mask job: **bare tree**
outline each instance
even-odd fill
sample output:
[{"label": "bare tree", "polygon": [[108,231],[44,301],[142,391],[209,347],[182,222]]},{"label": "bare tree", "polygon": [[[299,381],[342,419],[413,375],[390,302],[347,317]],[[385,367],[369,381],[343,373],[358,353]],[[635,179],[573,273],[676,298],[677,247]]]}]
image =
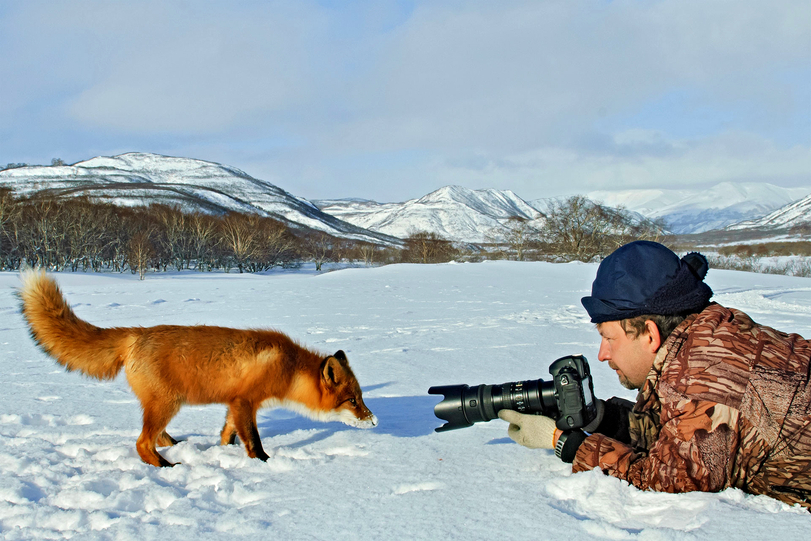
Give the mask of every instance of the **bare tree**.
[{"label": "bare tree", "polygon": [[64,243],[67,231],[64,209],[60,203],[52,200],[37,200],[24,206],[21,218],[23,225],[22,230],[25,235],[25,257],[31,265],[59,271],[64,267],[65,259]]},{"label": "bare tree", "polygon": [[89,268],[99,269],[101,262],[102,254],[115,236],[115,232],[110,222],[116,212],[107,205],[92,204],[87,198],[63,202],[65,221],[64,225],[66,236],[64,249],[66,264],[70,266],[72,271],[77,271],[80,265],[85,271]]},{"label": "bare tree", "polygon": [[356,246],[357,251],[366,266],[370,266],[374,262],[377,252],[377,248],[374,244],[366,242],[359,242]]},{"label": "bare tree", "polygon": [[144,280],[151,261],[155,255],[155,251],[152,242],[152,238],[154,229],[150,228],[135,233],[130,239],[128,245],[128,259],[129,265],[133,272],[138,272],[140,280]]},{"label": "bare tree", "polygon": [[[130,241],[133,236],[142,231],[157,227],[153,213],[150,208],[128,208],[112,207],[106,221],[106,227],[110,238],[98,256],[98,260],[96,269],[106,267],[114,271],[123,272],[128,268],[132,271],[130,264]],[[152,258],[151,264],[158,268],[156,251]]]},{"label": "bare tree", "polygon": [[324,263],[334,259],[334,238],[323,232],[317,231],[307,235],[304,240],[304,251],[307,255],[316,265],[316,271],[321,271]]},{"label": "bare tree", "polygon": [[519,262],[524,260],[526,250],[534,243],[536,243],[540,235],[539,231],[530,225],[530,221],[525,218],[517,216],[512,216],[507,221],[503,235],[504,239],[512,252],[516,254],[516,258]]},{"label": "bare tree", "polygon": [[190,216],[182,212],[181,208],[159,205],[153,205],[160,224],[160,239],[165,253],[174,267],[179,271],[188,267],[193,256]]},{"label": "bare tree", "polygon": [[213,250],[216,246],[217,242],[217,221],[210,216],[197,212],[195,212],[188,217],[188,233],[190,236],[189,244],[198,270],[211,270],[214,264]]},{"label": "bare tree", "polygon": [[453,246],[451,242],[432,232],[421,231],[410,234],[405,241],[405,248],[402,253],[403,261],[409,262],[430,263],[437,263],[450,261],[458,255],[458,251]]},{"label": "bare tree", "polygon": [[16,245],[17,224],[21,210],[14,197],[11,190],[6,188],[0,188],[0,269],[5,268],[11,268],[12,253]]},{"label": "bare tree", "polygon": [[258,235],[255,221],[249,216],[236,213],[229,213],[220,223],[220,230],[221,242],[228,252],[233,261],[242,274],[245,270],[246,266],[257,251],[257,239]]},{"label": "bare tree", "polygon": [[293,249],[297,239],[290,233],[289,228],[280,221],[269,218],[261,218],[258,234],[259,249],[261,256],[261,262],[263,269],[268,269],[278,265],[285,265],[293,256]]},{"label": "bare tree", "polygon": [[576,195],[565,200],[551,203],[543,216],[545,221],[541,231],[541,238],[551,253],[563,258],[589,261],[596,257],[606,255],[621,245],[633,240],[657,238],[665,230],[662,223],[633,216],[622,208],[616,209],[603,206],[581,195]]}]

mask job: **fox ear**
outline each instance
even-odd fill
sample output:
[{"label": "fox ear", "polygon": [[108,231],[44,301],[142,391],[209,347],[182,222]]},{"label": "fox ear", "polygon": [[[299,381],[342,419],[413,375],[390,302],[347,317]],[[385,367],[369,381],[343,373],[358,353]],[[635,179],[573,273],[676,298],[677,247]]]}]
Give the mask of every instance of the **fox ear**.
[{"label": "fox ear", "polygon": [[347,358],[343,350],[339,350],[333,355],[337,360],[347,361]]},{"label": "fox ear", "polygon": [[322,364],[322,378],[328,385],[337,385],[341,380],[343,376],[343,368],[337,358],[333,356],[326,358]]}]

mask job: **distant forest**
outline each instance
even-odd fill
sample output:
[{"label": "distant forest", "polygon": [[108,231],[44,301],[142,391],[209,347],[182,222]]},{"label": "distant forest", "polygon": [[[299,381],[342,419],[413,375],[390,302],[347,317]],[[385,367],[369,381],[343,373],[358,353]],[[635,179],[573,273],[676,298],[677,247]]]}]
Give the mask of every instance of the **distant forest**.
[{"label": "distant forest", "polygon": [[141,207],[122,207],[94,202],[86,198],[62,199],[16,198],[11,190],[0,187],[0,270],[16,270],[25,264],[55,271],[106,271],[139,273],[142,279],[149,271],[185,270],[254,272],[314,262],[319,271],[326,262],[348,261],[370,265],[402,262],[435,263],[457,259],[472,260],[507,258],[522,260],[591,260],[611,252],[619,245],[634,239],[662,237],[662,224],[632,218],[628,213],[604,207],[577,195],[549,209],[541,228],[535,228],[528,220],[512,219],[502,228],[490,232],[491,242],[478,246],[454,243],[433,233],[415,232],[403,241],[403,247],[380,246],[367,242],[338,238],[316,230],[288,226],[281,221],[252,214],[231,213],[217,216],[161,205]]}]

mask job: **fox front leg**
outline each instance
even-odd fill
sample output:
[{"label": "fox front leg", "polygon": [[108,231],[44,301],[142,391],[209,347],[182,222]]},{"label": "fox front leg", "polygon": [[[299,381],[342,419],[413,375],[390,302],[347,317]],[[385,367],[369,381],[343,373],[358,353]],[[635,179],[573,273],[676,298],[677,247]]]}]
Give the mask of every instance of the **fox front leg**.
[{"label": "fox front leg", "polygon": [[[241,400],[237,400],[229,405],[229,416],[226,423],[227,428],[229,418],[235,427],[237,433],[244,444],[248,456],[252,458],[258,458],[263,461],[267,461],[269,457],[263,448],[256,423],[256,417],[257,407],[247,401]],[[220,437],[224,438],[224,434]]]}]

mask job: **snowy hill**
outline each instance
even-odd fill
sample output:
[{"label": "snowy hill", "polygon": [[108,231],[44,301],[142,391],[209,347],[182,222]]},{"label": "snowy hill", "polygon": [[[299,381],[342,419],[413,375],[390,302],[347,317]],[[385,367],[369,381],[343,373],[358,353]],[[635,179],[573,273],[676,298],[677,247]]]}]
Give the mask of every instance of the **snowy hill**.
[{"label": "snowy hill", "polygon": [[393,244],[397,240],[380,234],[364,230],[322,212],[310,202],[296,197],[268,182],[256,179],[238,169],[211,162],[143,153],[130,153],[112,157],[99,157],[67,166],[30,166],[0,171],[0,186],[11,188],[19,196],[29,196],[37,192],[57,197],[88,196],[94,200],[108,202],[123,206],[140,206],[155,203],[178,205],[182,208],[216,214],[221,214],[232,211],[254,213],[279,219],[294,227],[302,226],[326,232],[339,237]]},{"label": "snowy hill", "polygon": [[519,217],[530,220],[536,219],[541,215],[536,209],[511,191],[487,190],[472,190],[458,186],[446,186],[423,197],[402,203],[379,203],[363,200],[323,200],[314,202],[322,211],[363,228],[403,238],[414,232],[423,231],[433,232],[445,238],[457,241],[476,243],[485,242],[490,232],[499,229],[510,217]]},{"label": "snowy hill", "polygon": [[767,229],[789,229],[793,227],[811,226],[811,195],[800,200],[785,206],[761,218],[742,222],[727,227],[728,230]]},{"label": "snowy hill", "polygon": [[585,194],[591,199],[613,207],[621,206],[653,219],[662,218],[668,223],[672,232],[682,234],[703,232],[716,229],[722,229],[730,224],[762,217],[811,193],[811,188],[785,188],[763,183],[722,183],[708,189],[653,189],[620,191],[616,192],[598,191]]}]

